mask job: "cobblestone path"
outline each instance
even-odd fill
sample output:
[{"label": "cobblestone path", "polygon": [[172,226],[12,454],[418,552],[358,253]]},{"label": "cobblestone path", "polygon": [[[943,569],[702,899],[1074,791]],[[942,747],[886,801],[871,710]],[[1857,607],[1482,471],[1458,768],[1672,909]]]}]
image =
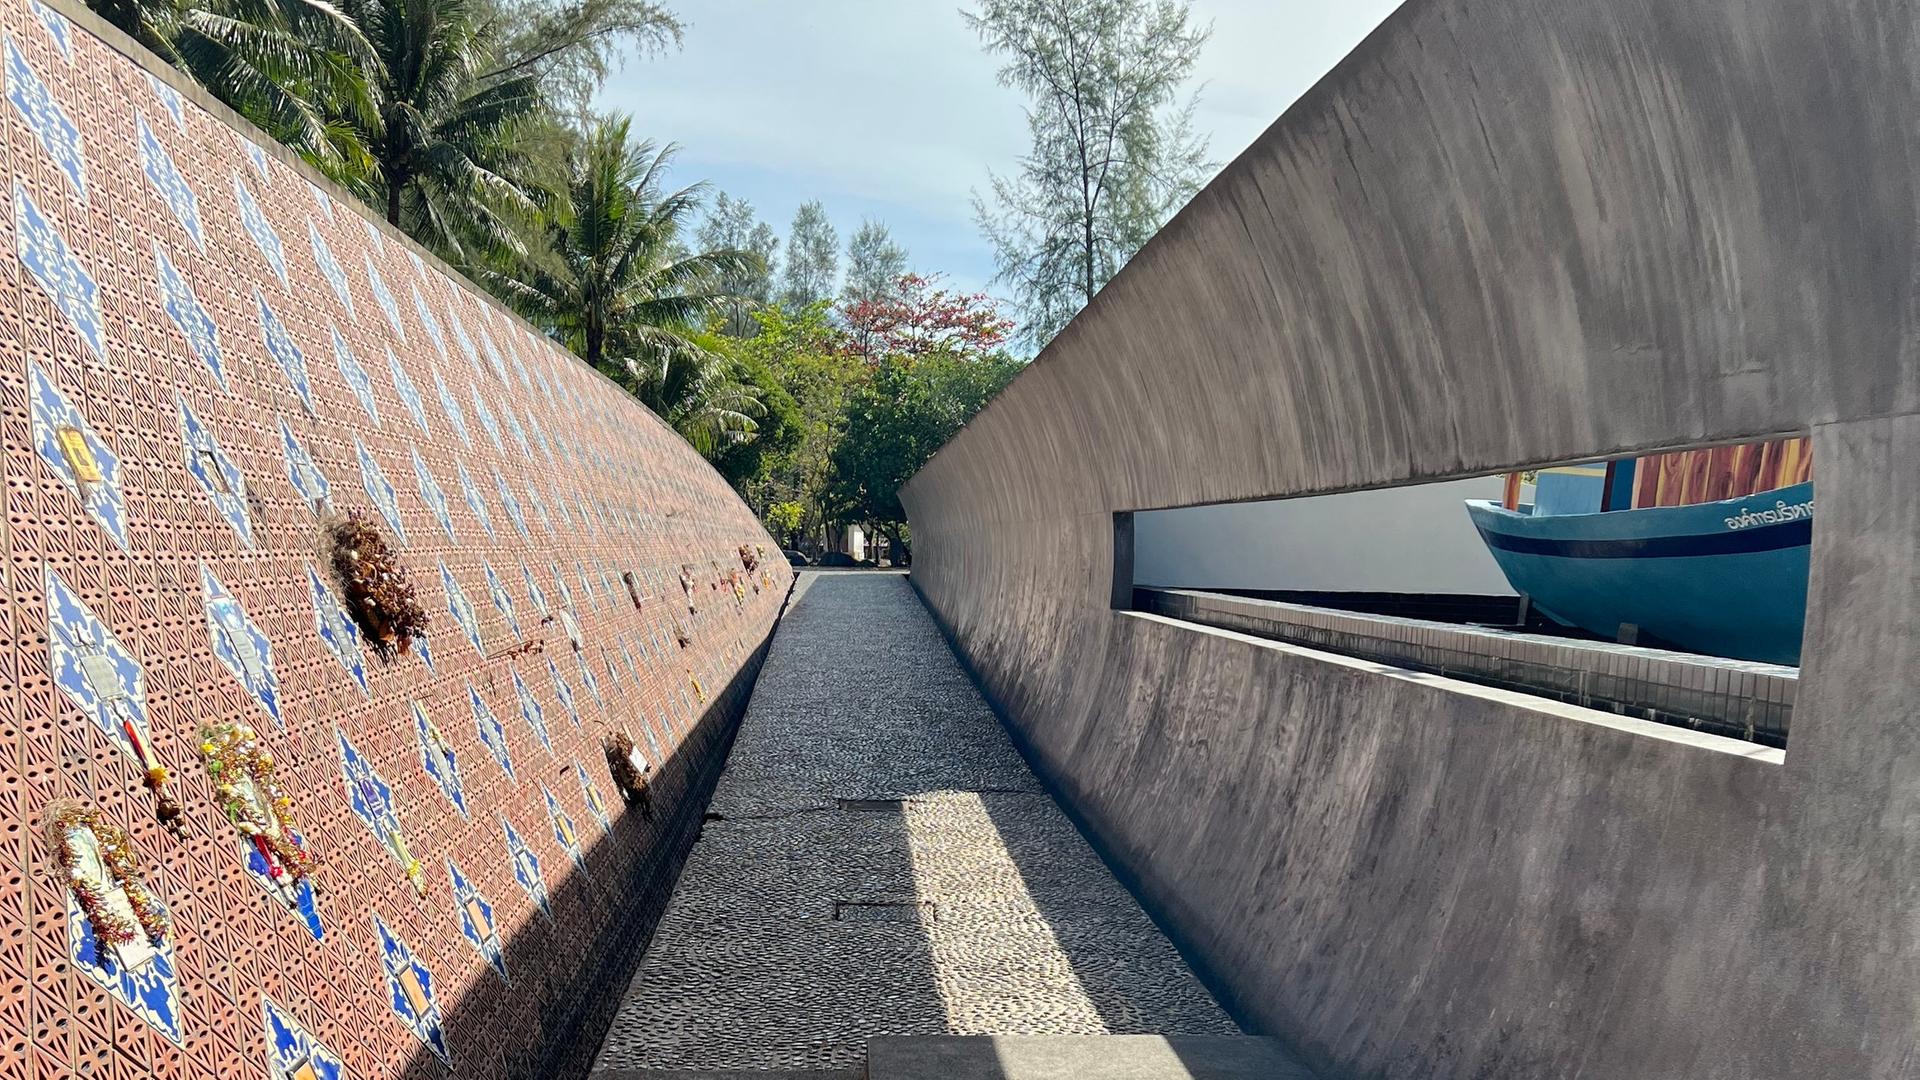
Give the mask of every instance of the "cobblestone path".
[{"label": "cobblestone path", "polygon": [[869,1036],[960,1034],[1078,1035],[1115,1033],[1232,1034],[1238,1030],[1029,772],[901,575],[870,572],[804,573],[766,661],[701,836],[598,1058],[596,1070],[611,1076],[764,1075],[829,1078],[860,1077]]}]

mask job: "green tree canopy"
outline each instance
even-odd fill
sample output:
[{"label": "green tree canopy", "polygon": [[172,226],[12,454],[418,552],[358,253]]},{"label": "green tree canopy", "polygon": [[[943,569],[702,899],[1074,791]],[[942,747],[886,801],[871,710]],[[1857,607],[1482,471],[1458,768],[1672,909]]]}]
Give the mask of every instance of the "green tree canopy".
[{"label": "green tree canopy", "polygon": [[364,175],[369,165],[364,139],[357,128],[376,120],[377,89],[371,73],[379,64],[360,26],[325,0],[88,0],[92,10],[207,89],[214,96],[335,179],[350,183]]},{"label": "green tree canopy", "polygon": [[894,241],[887,226],[879,221],[868,219],[850,237],[847,248],[848,262],[842,300],[848,305],[889,299],[908,268],[906,250]]},{"label": "green tree canopy", "polygon": [[1197,97],[1179,98],[1211,29],[1192,26],[1187,0],[983,0],[979,10],[964,15],[987,49],[1006,58],[999,81],[1027,93],[1031,147],[1014,176],[992,176],[992,200],[975,196],[976,218],[995,251],[999,280],[1013,287],[1022,310],[1024,328],[1034,343],[1045,345],[1196,190],[1209,169],[1205,139],[1194,134],[1190,124]]},{"label": "green tree canopy", "polygon": [[853,390],[846,401],[844,436],[833,449],[829,493],[841,520],[871,522],[889,537],[904,556],[911,547],[898,489],[943,445],[1019,372],[1023,364],[1001,352],[973,357],[942,351],[914,357],[893,355],[877,364],[870,379]]},{"label": "green tree canopy", "polygon": [[610,74],[619,69],[631,53],[650,56],[681,44],[685,27],[678,17],[659,0],[481,0],[490,21],[503,28],[496,65],[485,77],[490,80],[532,75],[556,112],[577,116],[585,114],[593,97]]},{"label": "green tree canopy", "polygon": [[752,254],[736,251],[682,252],[679,240],[685,221],[697,209],[700,185],[670,190],[666,179],[674,148],[632,141],[628,117],[611,117],[597,121],[566,150],[564,191],[542,198],[537,223],[540,243],[506,269],[491,274],[494,287],[595,367],[618,379],[704,452],[753,433],[762,408],[752,386],[735,379],[733,362],[702,335],[706,323],[738,299],[724,291],[724,281],[758,261]]},{"label": "green tree canopy", "polygon": [[348,0],[346,9],[372,44],[378,64],[371,70],[379,109],[378,121],[361,132],[375,164],[370,182],[389,222],[457,262],[466,262],[488,248],[517,248],[514,218],[533,209],[519,175],[527,166],[515,136],[539,108],[539,80],[532,74],[490,77],[501,51],[497,28],[471,0]]},{"label": "green tree canopy", "polygon": [[725,329],[735,337],[750,337],[759,327],[752,314],[756,307],[772,301],[772,281],[779,241],[771,226],[758,218],[749,200],[733,197],[723,191],[715,196],[695,233],[695,243],[700,250],[733,250],[749,252],[759,257],[759,264],[746,267],[725,281],[725,291],[743,300],[727,313]]},{"label": "green tree canopy", "polygon": [[835,295],[838,281],[838,238],[821,202],[814,200],[803,204],[795,214],[788,240],[780,301],[790,309],[797,310],[815,302],[830,299]]}]

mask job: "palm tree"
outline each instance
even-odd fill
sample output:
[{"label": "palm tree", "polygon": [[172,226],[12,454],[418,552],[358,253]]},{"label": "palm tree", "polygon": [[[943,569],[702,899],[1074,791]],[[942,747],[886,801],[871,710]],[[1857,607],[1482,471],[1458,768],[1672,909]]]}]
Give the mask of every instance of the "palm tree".
[{"label": "palm tree", "polygon": [[371,44],[378,116],[362,130],[374,164],[373,186],[389,222],[457,262],[468,262],[487,246],[518,244],[510,219],[534,208],[516,175],[527,165],[514,135],[537,112],[539,103],[537,76],[489,76],[500,50],[495,26],[483,9],[466,0],[348,0],[346,10]]},{"label": "palm tree", "polygon": [[206,88],[213,95],[337,180],[354,184],[369,166],[365,146],[346,119],[377,120],[367,72],[375,58],[358,26],[325,0],[88,0],[92,10]]},{"label": "palm tree", "polygon": [[684,221],[697,207],[703,184],[667,191],[666,176],[675,148],[631,142],[629,117],[600,118],[575,138],[565,155],[565,190],[543,198],[538,223],[543,243],[525,245],[535,253],[516,259],[510,269],[486,274],[490,284],[596,368],[618,379],[705,453],[751,436],[763,411],[754,389],[736,378],[731,360],[712,346],[701,330],[706,321],[744,301],[725,286],[756,268],[759,256],[729,249],[688,254],[679,245]]}]

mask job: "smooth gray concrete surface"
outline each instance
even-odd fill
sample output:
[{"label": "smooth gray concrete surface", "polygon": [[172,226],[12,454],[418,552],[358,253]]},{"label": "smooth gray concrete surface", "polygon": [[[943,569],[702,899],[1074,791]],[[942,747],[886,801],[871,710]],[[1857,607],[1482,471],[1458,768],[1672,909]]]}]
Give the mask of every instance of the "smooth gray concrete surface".
[{"label": "smooth gray concrete surface", "polygon": [[1516,595],[1481,539],[1464,505],[1467,499],[1501,500],[1505,477],[1487,476],[1415,486],[1272,501],[1220,504],[1135,514],[1135,583],[1143,586],[1286,591],[1340,591],[1486,595]]},{"label": "smooth gray concrete surface", "polygon": [[[1524,691],[1570,703],[1637,716],[1652,712],[1672,723],[1744,739],[1725,748],[1730,752],[1754,753],[1788,732],[1799,670],[1793,667],[1475,625],[1377,615],[1205,591],[1141,589],[1134,591],[1134,609],[1171,618]],[[1777,750],[1767,760],[1785,760]]]},{"label": "smooth gray concrete surface", "polygon": [[961,1036],[873,1039],[869,1045],[867,1080],[1314,1080],[1271,1039],[1246,1036],[1175,1036],[1130,1035],[1046,1037],[1018,1036]]},{"label": "smooth gray concrete surface", "polygon": [[[1920,1075],[1920,633],[1920,124],[1920,5],[1868,2],[1643,3],[1638,0],[1411,0],[1206,188],[1023,374],[908,485],[917,582],[1045,774],[1259,1031],[1281,1035],[1328,1074],[1388,1078],[1893,1078]],[[1755,760],[1459,685],[1110,609],[1114,512],[1372,487],[1796,431],[1812,431],[1818,501],[1804,664],[1784,763]]]},{"label": "smooth gray concrete surface", "polygon": [[1240,1031],[1045,792],[963,671],[901,573],[803,571],[765,661],[703,830],[596,1061],[600,1080],[827,1075],[862,1068],[873,1036],[968,1034],[1099,1035],[1114,1033],[1225,1035]]}]

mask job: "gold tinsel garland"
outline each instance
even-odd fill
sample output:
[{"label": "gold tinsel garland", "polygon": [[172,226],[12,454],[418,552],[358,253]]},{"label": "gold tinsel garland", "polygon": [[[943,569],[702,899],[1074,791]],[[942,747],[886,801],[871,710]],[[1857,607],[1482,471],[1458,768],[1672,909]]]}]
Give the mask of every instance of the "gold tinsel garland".
[{"label": "gold tinsel garland", "polygon": [[345,608],[376,656],[388,663],[398,654],[408,653],[415,638],[424,638],[430,620],[419,603],[404,568],[388,541],[366,517],[355,511],[326,525],[326,534],[330,546],[329,561],[334,576],[345,597]]},{"label": "gold tinsel garland", "polygon": [[[107,820],[99,809],[65,799],[50,806],[45,817],[46,838],[64,884],[74,894],[98,941],[109,948],[134,942],[142,935],[156,948],[164,944],[172,928],[166,910],[148,890],[139,871],[139,861],[126,832]],[[79,867],[79,857],[68,834],[75,828],[85,828],[93,835],[102,863],[113,882],[92,879]],[[132,925],[107,907],[106,896],[113,885],[124,891],[138,925]]]},{"label": "gold tinsel garland", "polygon": [[[215,798],[234,826],[260,852],[274,881],[287,875],[289,886],[309,876],[312,856],[294,839],[297,832],[290,799],[277,783],[273,756],[252,728],[243,723],[227,722],[201,727],[200,753],[214,786]],[[245,795],[238,783],[247,779],[259,797],[267,801],[271,820],[262,814],[257,803]]]}]

